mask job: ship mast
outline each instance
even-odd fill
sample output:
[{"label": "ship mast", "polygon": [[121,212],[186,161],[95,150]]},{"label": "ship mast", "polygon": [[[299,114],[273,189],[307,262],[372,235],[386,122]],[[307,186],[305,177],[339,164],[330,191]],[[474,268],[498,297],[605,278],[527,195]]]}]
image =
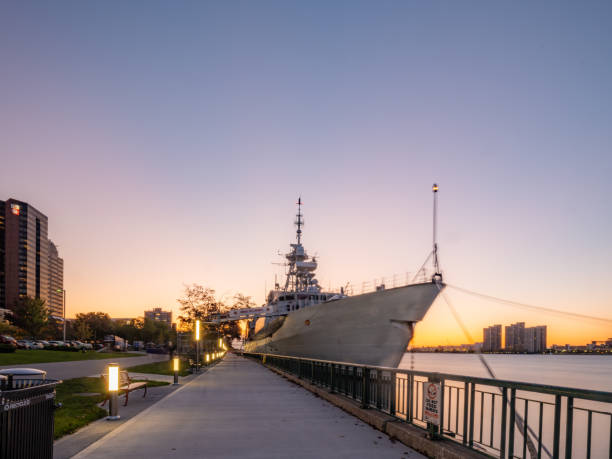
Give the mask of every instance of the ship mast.
[{"label": "ship mast", "polygon": [[433,248],[432,255],[433,253],[434,274],[433,278],[436,280],[442,281],[442,275],[440,271],[438,256],[437,231],[437,198],[438,186],[435,182],[432,187],[433,197]]},{"label": "ship mast", "polygon": [[297,227],[297,243],[301,245],[301,236],[302,232],[301,227],[303,224],[302,216],[301,211],[301,205],[302,205],[301,201],[301,197],[300,196],[297,203],[298,205],[298,211],[297,216],[296,214],[297,219],[295,223]]}]

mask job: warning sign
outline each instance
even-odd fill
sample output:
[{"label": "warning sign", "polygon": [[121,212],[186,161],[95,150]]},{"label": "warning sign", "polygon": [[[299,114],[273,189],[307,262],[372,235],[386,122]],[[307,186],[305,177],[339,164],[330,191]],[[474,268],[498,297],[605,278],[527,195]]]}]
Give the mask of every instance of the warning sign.
[{"label": "warning sign", "polygon": [[423,420],[426,422],[432,423],[436,425],[440,425],[440,416],[441,394],[441,385],[438,383],[427,382],[424,383],[423,400]]}]

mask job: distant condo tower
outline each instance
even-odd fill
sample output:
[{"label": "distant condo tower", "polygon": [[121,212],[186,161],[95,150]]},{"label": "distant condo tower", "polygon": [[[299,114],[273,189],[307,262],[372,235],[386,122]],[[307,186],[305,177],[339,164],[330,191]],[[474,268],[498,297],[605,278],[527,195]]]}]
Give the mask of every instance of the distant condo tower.
[{"label": "distant condo tower", "polygon": [[498,324],[483,329],[483,346],[482,348],[483,352],[499,352],[502,348],[502,326]]},{"label": "distant condo tower", "polygon": [[160,308],[155,308],[149,311],[144,311],[145,319],[148,319],[161,322],[166,322],[170,327],[172,324],[172,311],[164,311]]}]

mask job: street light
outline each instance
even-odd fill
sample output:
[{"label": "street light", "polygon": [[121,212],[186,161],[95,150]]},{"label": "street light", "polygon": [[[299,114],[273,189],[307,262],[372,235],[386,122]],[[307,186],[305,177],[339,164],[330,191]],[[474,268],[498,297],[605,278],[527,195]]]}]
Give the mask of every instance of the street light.
[{"label": "street light", "polygon": [[196,320],[196,331],[195,329],[196,337],[196,373],[200,372],[199,371],[199,351],[200,331],[200,320]]},{"label": "street light", "polygon": [[109,416],[105,419],[110,420],[117,420],[121,418],[118,414],[118,402],[119,380],[119,364],[115,363],[109,363],[107,368],[108,380],[108,390],[110,394],[109,407]]},{"label": "street light", "polygon": [[63,289],[57,289],[56,292],[58,293],[62,293],[63,295],[63,340],[65,343],[66,339],[66,290],[62,288]]}]

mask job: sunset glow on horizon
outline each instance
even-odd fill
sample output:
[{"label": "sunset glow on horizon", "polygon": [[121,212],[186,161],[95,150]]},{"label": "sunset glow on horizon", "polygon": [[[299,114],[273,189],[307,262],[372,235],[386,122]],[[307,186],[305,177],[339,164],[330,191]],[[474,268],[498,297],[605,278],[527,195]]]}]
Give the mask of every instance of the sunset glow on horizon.
[{"label": "sunset glow on horizon", "polygon": [[[285,280],[280,256],[295,240],[295,202],[301,195],[304,215],[303,245],[320,263],[316,274],[324,289],[352,285],[358,291],[362,283],[395,276],[403,281],[418,270],[432,248],[432,183],[438,183],[438,243],[447,296],[476,343],[482,341],[482,328],[495,324],[548,325],[548,344],[579,344],[612,338],[612,297],[612,206],[608,190],[612,168],[612,74],[611,3],[593,1],[588,8],[571,2],[512,5],[488,4],[388,3],[318,4],[272,3],[168,4],[122,4],[119,12],[102,4],[72,1],[62,5],[13,2],[0,6],[0,57],[3,63],[0,151],[0,200],[12,198],[28,203],[49,217],[49,234],[63,259],[68,318],[80,312],[103,311],[114,317],[139,317],[154,306],[173,311],[175,321],[185,285],[196,283],[212,289],[230,305],[236,292],[251,296],[259,307],[276,280]],[[469,342],[441,296],[415,330],[414,346],[458,344]],[[454,286],[513,301],[606,319],[600,321],[540,313],[467,295]]]}]

